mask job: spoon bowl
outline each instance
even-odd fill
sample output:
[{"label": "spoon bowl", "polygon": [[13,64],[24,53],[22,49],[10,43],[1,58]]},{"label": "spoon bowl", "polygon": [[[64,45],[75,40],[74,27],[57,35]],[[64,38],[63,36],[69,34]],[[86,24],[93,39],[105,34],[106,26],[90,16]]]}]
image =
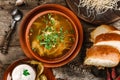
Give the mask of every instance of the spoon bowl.
[{"label": "spoon bowl", "polygon": [[21,11],[17,9],[14,9],[11,14],[13,19],[13,20],[18,21],[20,21],[22,19],[23,15]]}]

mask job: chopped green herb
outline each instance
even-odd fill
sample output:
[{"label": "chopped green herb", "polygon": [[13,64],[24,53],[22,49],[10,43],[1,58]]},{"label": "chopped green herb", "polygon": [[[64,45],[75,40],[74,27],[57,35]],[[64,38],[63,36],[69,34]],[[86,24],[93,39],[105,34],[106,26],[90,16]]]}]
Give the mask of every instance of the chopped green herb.
[{"label": "chopped green herb", "polygon": [[37,38],[40,42],[40,45],[43,45],[46,49],[50,49],[56,46],[59,42],[63,42],[64,40],[64,33],[62,27],[61,27],[59,32],[55,31],[57,30],[51,26],[50,27],[46,27],[43,31],[43,33],[37,36]]},{"label": "chopped green herb", "polygon": [[56,46],[57,46],[57,44],[64,41],[64,35],[65,37],[64,33],[65,35],[67,31],[64,32],[63,30],[63,26],[62,25],[59,30],[60,31],[56,30],[55,26],[54,28],[55,22],[54,18],[52,18],[52,14],[50,13],[46,15],[48,16],[46,17],[44,17],[44,21],[46,24],[44,29],[40,31],[43,31],[38,35],[37,36],[37,40],[39,40],[40,44],[40,46],[44,46],[45,48],[49,50],[50,49]]},{"label": "chopped green herb", "polygon": [[52,18],[50,21],[52,26],[53,24],[54,26],[55,22]]},{"label": "chopped green herb", "polygon": [[45,48],[49,50],[50,49],[52,48],[52,44],[47,44],[46,43]]},{"label": "chopped green herb", "polygon": [[50,12],[48,15],[48,19],[50,20],[52,16],[52,14]]},{"label": "chopped green herb", "polygon": [[48,24],[48,20],[44,19],[43,21],[47,24]]},{"label": "chopped green herb", "polygon": [[63,31],[63,27],[60,28],[60,33],[64,32]]},{"label": "chopped green herb", "polygon": [[46,27],[43,32],[46,31],[52,31],[52,27],[51,27],[47,25],[46,26]]},{"label": "chopped green herb", "polygon": [[38,35],[37,38],[37,40],[42,40],[42,35]]},{"label": "chopped green herb", "polygon": [[36,52],[37,49],[32,47],[32,51]]},{"label": "chopped green herb", "polygon": [[26,68],[23,72],[23,75],[26,76],[30,75],[30,74]]},{"label": "chopped green herb", "polygon": [[42,19],[45,24],[48,24],[49,21],[47,20],[46,16],[43,16],[43,19]]}]

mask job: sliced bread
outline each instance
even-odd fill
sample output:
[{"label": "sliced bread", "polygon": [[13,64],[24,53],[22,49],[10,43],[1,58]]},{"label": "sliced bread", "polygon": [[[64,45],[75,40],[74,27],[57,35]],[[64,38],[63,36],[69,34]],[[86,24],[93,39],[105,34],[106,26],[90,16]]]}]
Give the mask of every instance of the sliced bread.
[{"label": "sliced bread", "polygon": [[111,31],[117,30],[115,27],[107,25],[101,25],[99,26],[93,30],[90,34],[91,38],[92,39],[90,39],[93,43],[95,39],[98,35],[110,32]]},{"label": "sliced bread", "polygon": [[86,56],[84,62],[85,65],[92,65],[100,67],[113,67],[117,65],[118,65],[120,59],[120,55],[118,50],[115,48],[111,46],[103,45],[96,45],[94,46],[90,47],[92,48],[87,49],[86,54]]},{"label": "sliced bread", "polygon": [[120,53],[120,34],[114,33],[106,33],[104,34],[98,35],[95,40],[94,46],[95,45],[106,45],[111,46],[119,50]]}]

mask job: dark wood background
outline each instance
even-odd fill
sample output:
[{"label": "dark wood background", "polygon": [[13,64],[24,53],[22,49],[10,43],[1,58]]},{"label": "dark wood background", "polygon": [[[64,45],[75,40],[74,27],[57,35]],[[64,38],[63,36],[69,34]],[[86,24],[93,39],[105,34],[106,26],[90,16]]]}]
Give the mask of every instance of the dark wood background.
[{"label": "dark wood background", "polygon": [[[52,69],[54,74],[56,78],[59,78],[65,80],[106,80],[103,78],[96,77],[92,74],[91,73],[91,68],[82,64],[85,56],[84,53],[85,55],[86,48],[90,47],[91,46],[91,42],[89,40],[90,37],[89,34],[97,25],[93,25],[85,22],[81,20],[80,20],[83,27],[84,33],[84,41],[80,53],[74,60],[67,64],[61,67],[55,68]],[[2,80],[3,74],[6,69],[10,64],[16,60],[21,58],[26,57],[20,46],[18,33],[19,31],[19,26],[20,22],[17,23],[16,29],[13,35],[12,36],[12,40],[11,40],[8,52],[8,54],[4,55],[0,53],[0,80]],[[12,19],[10,12],[16,7],[15,4],[16,0],[0,0],[0,46],[2,43],[3,39],[5,35],[5,31],[8,31],[11,23]],[[25,5],[18,7],[23,13],[24,15],[29,11],[35,7],[41,5],[41,4],[52,3],[59,4],[68,7],[65,1],[66,0],[26,0],[26,5]],[[108,25],[112,25],[118,28],[120,27],[120,21],[117,21]]]}]

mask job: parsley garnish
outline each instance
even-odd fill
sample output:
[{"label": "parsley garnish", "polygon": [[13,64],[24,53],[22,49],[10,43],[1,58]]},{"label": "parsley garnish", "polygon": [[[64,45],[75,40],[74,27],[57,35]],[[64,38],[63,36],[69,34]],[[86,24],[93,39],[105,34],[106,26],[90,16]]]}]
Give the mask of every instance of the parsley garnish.
[{"label": "parsley garnish", "polygon": [[43,34],[41,34],[37,36],[37,40],[39,40],[41,46],[42,44],[46,49],[50,49],[56,46],[58,43],[63,41],[64,39],[64,35],[63,30],[64,29],[60,28],[60,31],[57,32],[55,29],[51,29],[54,27],[50,26],[49,28],[46,27],[42,33]]},{"label": "parsley garnish", "polygon": [[37,39],[40,43],[39,42],[40,46],[44,46],[46,49],[50,50],[50,49],[55,47],[56,46],[58,45],[56,44],[63,42],[64,41],[65,33],[63,30],[63,26],[60,27],[60,29],[56,29],[55,26],[55,22],[56,22],[54,18],[52,18],[52,14],[51,13],[47,14],[47,18],[44,17],[44,22],[46,23],[45,27],[41,32],[38,36],[37,34]]},{"label": "parsley garnish", "polygon": [[23,75],[26,76],[30,75],[30,74],[26,68],[23,72]]},{"label": "parsley garnish", "polygon": [[52,16],[52,14],[50,12],[48,15],[48,19],[50,20]]}]

